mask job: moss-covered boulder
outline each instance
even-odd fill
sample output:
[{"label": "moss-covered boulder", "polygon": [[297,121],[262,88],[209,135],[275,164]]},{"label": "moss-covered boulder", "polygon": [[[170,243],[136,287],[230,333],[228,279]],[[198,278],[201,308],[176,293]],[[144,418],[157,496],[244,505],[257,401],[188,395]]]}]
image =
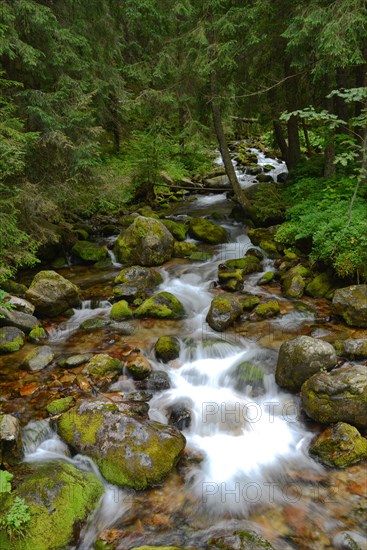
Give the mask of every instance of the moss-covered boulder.
[{"label": "moss-covered boulder", "polygon": [[17,498],[24,499],[24,503],[28,508],[29,521],[24,522],[21,536],[9,536],[10,532],[6,528],[0,529],[0,547],[4,550],[56,550],[76,545],[83,524],[99,502],[104,490],[103,485],[92,472],[82,472],[66,462],[58,461],[31,467],[32,471],[17,487],[11,494],[1,495],[1,509],[0,518],[6,522],[7,516],[12,513]]},{"label": "moss-covered boulder", "polygon": [[95,263],[105,259],[108,257],[108,252],[106,248],[96,243],[91,242],[84,240],[80,240],[73,246],[72,251],[73,254],[86,262],[91,263]]},{"label": "moss-covered boulder", "polygon": [[199,241],[214,245],[224,243],[228,241],[228,235],[226,230],[222,227],[204,218],[191,218],[189,225],[189,235],[193,238]]},{"label": "moss-covered boulder", "polygon": [[8,414],[4,414],[0,412],[0,465],[4,463],[12,465],[21,461],[23,457],[23,453],[20,421],[12,415]]},{"label": "moss-covered boulder", "polygon": [[126,363],[126,368],[127,372],[131,375],[134,380],[142,380],[146,378],[151,374],[152,370],[152,366],[148,360],[144,356],[140,355],[135,355],[130,357]]},{"label": "moss-covered boulder", "polygon": [[367,367],[363,365],[347,365],[337,369],[333,370],[329,373],[321,372],[314,375],[303,384],[301,390],[302,405],[307,415],[318,422],[327,423],[346,422],[358,427],[367,428]]},{"label": "moss-covered boulder", "polygon": [[367,285],[353,285],[351,286],[336,290],[333,297],[332,304],[333,313],[338,316],[342,317],[345,322],[350,326],[367,327]]},{"label": "moss-covered boulder", "polygon": [[243,284],[244,279],[245,275],[242,269],[230,268],[223,264],[218,265],[218,278],[220,286],[225,290],[232,292],[240,290]]},{"label": "moss-covered boulder", "polygon": [[343,422],[339,422],[335,425],[328,428],[319,435],[311,444],[309,450],[310,455],[314,457],[322,463],[328,466],[343,468],[349,466],[367,458],[367,439],[364,438],[355,427]]},{"label": "moss-covered boulder", "polygon": [[334,287],[335,283],[331,274],[326,272],[314,276],[311,281],[307,285],[305,291],[309,296],[316,297],[327,297],[330,293]]},{"label": "moss-covered boulder", "polygon": [[185,315],[185,309],[179,300],[172,294],[168,292],[161,292],[149,298],[143,302],[135,312],[136,317],[143,317],[165,319],[182,319]]},{"label": "moss-covered boulder", "polygon": [[185,446],[186,441],[182,434],[174,427],[130,416],[120,411],[117,405],[108,402],[88,400],[82,402],[59,417],[57,424],[57,429],[60,436],[78,452],[91,457],[96,461],[104,478],[111,483],[136,489],[141,489],[161,483],[167,476],[178,461]]},{"label": "moss-covered boulder", "polygon": [[166,219],[162,219],[161,221],[166,227],[177,241],[185,241],[187,235],[188,229],[187,225],[183,223],[176,222],[172,220]]},{"label": "moss-covered boulder", "polygon": [[64,312],[67,310],[80,304],[80,297],[78,287],[54,271],[40,271],[34,278],[29,288],[26,293],[26,298],[36,306],[35,313],[41,317],[52,317]]},{"label": "moss-covered boulder", "polygon": [[163,282],[163,276],[156,270],[151,268],[140,266],[133,266],[122,269],[121,271],[114,281],[116,285],[113,290],[113,293],[116,298],[124,299],[129,302],[132,302],[137,299],[145,299],[154,288]]},{"label": "moss-covered boulder", "polygon": [[276,299],[272,299],[263,302],[257,305],[253,311],[253,319],[265,319],[274,317],[280,314],[280,308],[279,303]]},{"label": "moss-covered boulder", "polygon": [[276,233],[279,228],[279,225],[273,225],[275,226],[256,228],[249,228],[247,233],[251,241],[254,245],[259,246],[261,242],[265,242],[267,241],[274,242],[277,250],[277,246],[275,242],[275,237]]},{"label": "moss-covered boulder", "polygon": [[51,364],[54,358],[54,353],[52,349],[48,346],[42,346],[34,349],[26,355],[22,363],[22,366],[34,372],[39,371]]},{"label": "moss-covered boulder", "polygon": [[207,322],[212,329],[220,332],[224,330],[234,323],[237,318],[242,314],[243,310],[241,303],[238,299],[231,295],[223,293],[220,293],[216,295],[211,303],[206,319]]},{"label": "moss-covered boulder", "polygon": [[4,354],[11,353],[18,351],[22,348],[24,344],[25,336],[24,332],[17,328],[10,326],[11,327],[5,326],[0,328],[0,354]]},{"label": "moss-covered boulder", "polygon": [[119,236],[115,244],[114,250],[117,258],[121,263],[129,265],[154,266],[160,265],[172,258],[174,238],[170,232],[161,221],[153,218],[146,218],[140,216]]},{"label": "moss-covered boulder", "polygon": [[278,385],[291,391],[299,391],[304,382],[316,373],[325,370],[329,370],[336,366],[337,362],[337,356],[334,348],[330,343],[314,338],[307,336],[299,336],[283,343],[280,347],[275,376]]},{"label": "moss-covered boulder", "polygon": [[303,296],[306,285],[305,277],[308,272],[303,266],[299,265],[292,268],[286,272],[282,279],[282,289],[284,297],[298,299]]},{"label": "moss-covered boulder", "polygon": [[75,399],[71,396],[67,397],[66,397],[54,400],[48,404],[46,408],[47,412],[51,415],[57,415],[62,413],[69,409],[73,404]]},{"label": "moss-covered boulder", "polygon": [[24,296],[27,290],[27,288],[25,285],[21,284],[9,279],[10,280],[4,281],[0,284],[2,289],[10,294],[14,294],[17,296]]},{"label": "moss-covered boulder", "polygon": [[161,336],[157,341],[155,345],[155,355],[158,361],[166,363],[179,357],[180,351],[180,343],[177,337],[170,336]]},{"label": "moss-covered boulder", "polygon": [[121,300],[119,301],[113,305],[110,311],[110,318],[114,320],[125,320],[131,318],[133,315],[132,311],[129,306],[128,302],[125,300]]},{"label": "moss-covered boulder", "polygon": [[257,284],[261,286],[264,286],[269,284],[274,281],[275,273],[272,271],[267,271],[269,272],[265,272],[258,281]]}]

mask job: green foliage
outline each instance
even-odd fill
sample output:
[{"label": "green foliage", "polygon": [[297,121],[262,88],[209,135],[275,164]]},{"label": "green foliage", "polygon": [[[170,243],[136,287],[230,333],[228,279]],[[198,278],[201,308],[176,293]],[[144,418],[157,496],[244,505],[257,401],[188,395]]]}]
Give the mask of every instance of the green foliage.
[{"label": "green foliage", "polygon": [[314,178],[300,178],[287,189],[285,198],[290,206],[287,212],[287,220],[279,229],[276,236],[277,241],[287,245],[293,245],[305,238],[312,242],[311,259],[324,262],[333,267],[340,277],[353,277],[357,275],[367,278],[367,208],[363,197],[357,196],[352,213],[350,211],[350,203],[356,182],[355,177],[334,179]]},{"label": "green foliage", "polygon": [[3,493],[10,493],[11,491],[11,482],[14,476],[9,472],[5,470],[0,470],[0,494]]},{"label": "green foliage", "polygon": [[15,497],[14,501],[10,509],[4,516],[0,518],[0,526],[5,529],[10,539],[18,537],[24,537],[27,525],[31,519],[30,511],[30,507],[26,504],[23,498],[19,497]]}]

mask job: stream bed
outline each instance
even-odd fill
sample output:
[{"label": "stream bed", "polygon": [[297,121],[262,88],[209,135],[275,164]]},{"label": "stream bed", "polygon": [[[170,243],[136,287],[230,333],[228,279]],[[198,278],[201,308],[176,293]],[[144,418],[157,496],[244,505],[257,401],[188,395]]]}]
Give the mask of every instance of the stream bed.
[{"label": "stream bed", "polygon": [[[213,194],[178,204],[174,212],[174,219],[203,216],[212,217],[229,232],[230,242],[216,246],[207,246],[213,257],[208,261],[171,260],[159,268],[164,280],[157,291],[169,291],[180,299],[186,310],[186,318],[181,321],[143,319],[90,331],[80,330],[80,322],[96,317],[109,317],[113,280],[120,270],[115,258],[109,270],[75,265],[61,268],[59,273],[81,287],[84,298],[83,305],[68,318],[59,317],[45,323],[49,336],[48,342],[57,357],[87,352],[108,354],[121,359],[133,348],[139,348],[156,370],[165,370],[171,380],[171,388],[154,394],[150,402],[149,419],[167,424],[170,410],[178,407],[189,413],[181,428],[187,440],[185,453],[177,467],[161,486],[139,492],[121,489],[104,482],[105,492],[102,503],[83,530],[76,549],[92,550],[98,538],[121,550],[145,545],[178,546],[192,548],[236,548],[233,533],[239,530],[258,533],[279,550],[303,549],[366,548],[366,470],[363,464],[340,470],[326,469],[308,456],[308,444],[322,428],[302,414],[298,397],[277,388],[274,377],[278,349],[282,342],[299,334],[322,336],[348,329],[331,321],[327,300],[304,298],[304,308],[282,297],[278,283],[258,287],[261,272],[246,277],[243,292],[278,298],[282,315],[274,319],[239,322],[222,333],[213,331],[205,320],[216,286],[218,265],[226,260],[242,257],[252,245],[244,226],[229,217],[234,204],[223,194]],[[27,462],[66,460],[81,469],[93,471],[102,479],[94,462],[80,455],[72,457],[67,447],[51,429],[44,406],[57,396],[86,391],[80,367],[64,371],[56,363],[37,373],[29,373],[17,367],[31,347],[28,343],[21,351],[0,359],[2,373],[0,383],[3,410],[20,418],[24,427],[23,438]],[[158,362],[154,354],[154,345],[158,338],[167,335],[177,336],[181,345],[180,357],[166,365]],[[110,388],[110,392],[126,392],[134,389],[134,382],[126,376]],[[251,365],[253,376],[243,378],[242,365]],[[262,269],[267,272],[274,269],[272,260],[265,258]]]}]

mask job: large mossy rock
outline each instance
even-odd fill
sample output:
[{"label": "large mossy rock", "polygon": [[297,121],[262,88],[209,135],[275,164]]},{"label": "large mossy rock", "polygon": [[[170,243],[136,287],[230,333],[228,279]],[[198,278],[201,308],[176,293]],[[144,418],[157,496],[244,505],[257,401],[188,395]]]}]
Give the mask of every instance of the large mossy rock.
[{"label": "large mossy rock", "polygon": [[179,300],[172,294],[168,292],[161,292],[149,298],[143,302],[135,312],[136,317],[143,317],[165,319],[182,319],[185,315],[185,309]]},{"label": "large mossy rock", "polygon": [[23,347],[24,343],[25,336],[24,332],[17,328],[10,326],[11,327],[5,326],[0,328],[0,354],[12,353],[18,351]]},{"label": "large mossy rock", "polygon": [[87,400],[83,402],[60,416],[57,426],[59,435],[76,451],[91,457],[96,461],[104,478],[111,483],[136,489],[141,489],[161,483],[167,476],[178,461],[185,446],[186,441],[183,435],[174,427],[130,416],[120,411],[117,405],[108,402]]},{"label": "large mossy rock", "polygon": [[72,248],[72,253],[86,262],[95,263],[105,259],[108,257],[108,252],[105,247],[102,246],[95,243],[83,240],[79,240]]},{"label": "large mossy rock", "polygon": [[40,271],[34,278],[29,288],[26,293],[26,298],[36,306],[36,314],[42,317],[51,317],[56,316],[71,308],[80,305],[80,299],[78,287],[54,271]]},{"label": "large mossy rock", "polygon": [[314,338],[307,336],[300,336],[283,343],[280,348],[279,353],[275,376],[278,385],[291,391],[299,391],[303,383],[316,373],[322,370],[331,370],[337,363],[337,356],[334,348],[330,343]]},{"label": "large mossy rock", "polygon": [[150,292],[157,286],[163,282],[163,276],[156,270],[151,268],[140,266],[131,266],[121,270],[121,271],[114,281],[116,285],[113,290],[114,296],[117,298],[125,299],[126,301],[131,302],[138,298],[141,299],[145,299]]},{"label": "large mossy rock", "polygon": [[311,443],[309,451],[310,455],[316,458],[322,463],[328,466],[343,468],[349,466],[367,458],[367,439],[364,438],[355,427],[343,422],[339,422],[335,425],[328,428],[323,432]]},{"label": "large mossy rock", "polygon": [[93,383],[100,387],[105,387],[117,379],[119,375],[123,373],[123,363],[118,359],[112,357],[106,354],[96,354],[88,361],[83,370],[83,373],[87,375],[91,379]]},{"label": "large mossy rock", "polygon": [[11,512],[12,506],[17,497],[23,498],[29,508],[30,520],[24,526],[23,536],[9,537],[5,529],[0,529],[0,549],[5,550],[57,550],[76,545],[82,525],[99,502],[104,490],[103,485],[93,473],[82,472],[66,462],[58,461],[31,467],[32,471],[17,487],[11,494],[0,495],[1,511],[0,516],[4,517]]},{"label": "large mossy rock", "polygon": [[126,300],[121,300],[119,301],[113,305],[110,311],[110,318],[113,320],[118,320],[116,321],[130,319],[133,315],[128,303]]},{"label": "large mossy rock", "polygon": [[189,235],[193,238],[199,241],[210,244],[214,245],[224,243],[228,241],[228,235],[225,229],[220,226],[215,224],[204,218],[191,218],[189,226]]},{"label": "large mossy rock", "polygon": [[10,310],[0,307],[0,326],[12,326],[17,328],[23,331],[28,334],[39,323],[37,318],[30,314],[19,311]]},{"label": "large mossy rock", "polygon": [[346,422],[358,427],[367,428],[367,367],[363,365],[346,365],[329,373],[321,372],[314,375],[303,384],[301,391],[302,404],[307,415],[318,422],[325,423]]},{"label": "large mossy rock", "polygon": [[166,227],[177,241],[185,241],[187,234],[188,228],[186,224],[173,221],[173,220],[166,219],[162,219],[161,221]]},{"label": "large mossy rock", "polygon": [[353,285],[341,289],[337,289],[334,294],[332,303],[333,313],[343,318],[346,323],[351,326],[363,327],[367,327],[367,285]]},{"label": "large mossy rock", "polygon": [[210,306],[206,319],[207,322],[212,329],[220,332],[224,330],[234,323],[237,318],[242,314],[243,310],[242,306],[239,300],[233,296],[225,293],[220,293],[215,296]]},{"label": "large mossy rock", "polygon": [[172,235],[162,222],[156,219],[139,216],[117,239],[114,250],[117,258],[121,263],[129,265],[154,266],[160,265],[169,260],[172,256],[174,239]]}]

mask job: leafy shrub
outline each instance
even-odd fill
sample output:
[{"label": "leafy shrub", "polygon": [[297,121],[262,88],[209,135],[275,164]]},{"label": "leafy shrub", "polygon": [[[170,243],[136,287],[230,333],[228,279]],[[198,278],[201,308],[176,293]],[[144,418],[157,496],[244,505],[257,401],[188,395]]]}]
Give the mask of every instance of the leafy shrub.
[{"label": "leafy shrub", "polygon": [[24,499],[20,497],[16,497],[11,507],[5,516],[0,519],[0,526],[4,528],[11,539],[18,537],[24,536],[26,527],[28,523],[31,519],[30,510],[29,506],[25,503]]},{"label": "leafy shrub", "polygon": [[354,178],[325,179],[321,178],[301,178],[286,190],[286,199],[290,207],[287,212],[287,220],[279,229],[276,235],[276,240],[287,245],[292,245],[303,239],[308,239],[312,241],[311,259],[324,262],[333,267],[339,277],[360,276],[367,279],[367,207],[364,199],[358,196],[351,211],[350,202],[356,182]]},{"label": "leafy shrub", "polygon": [[11,480],[12,480],[14,476],[9,472],[5,470],[0,470],[0,494],[3,493],[10,493],[11,491]]}]

